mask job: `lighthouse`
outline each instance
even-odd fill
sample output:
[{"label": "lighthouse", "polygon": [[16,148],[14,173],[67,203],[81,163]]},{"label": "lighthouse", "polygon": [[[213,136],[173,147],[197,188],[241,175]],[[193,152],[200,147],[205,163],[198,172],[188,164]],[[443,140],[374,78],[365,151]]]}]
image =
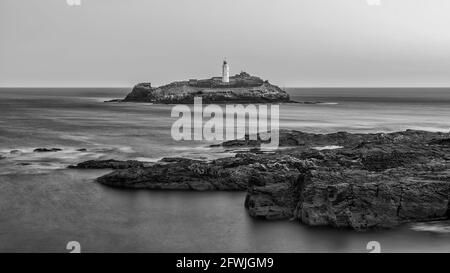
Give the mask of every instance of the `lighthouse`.
[{"label": "lighthouse", "polygon": [[222,82],[225,83],[229,83],[229,66],[226,60],[223,61],[222,74]]}]

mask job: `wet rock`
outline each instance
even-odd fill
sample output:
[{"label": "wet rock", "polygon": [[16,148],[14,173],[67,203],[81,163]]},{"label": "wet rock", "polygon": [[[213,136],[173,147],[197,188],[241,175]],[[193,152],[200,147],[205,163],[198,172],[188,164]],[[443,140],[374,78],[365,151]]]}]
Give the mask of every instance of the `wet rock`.
[{"label": "wet rock", "polygon": [[91,160],[80,163],[76,165],[72,165],[68,167],[70,168],[77,169],[117,169],[138,168],[142,168],[146,166],[146,163],[133,160],[123,161],[122,161],[110,159],[108,160]]},{"label": "wet rock", "polygon": [[296,208],[297,202],[298,190],[295,189],[298,182],[302,177],[295,165],[303,165],[300,161],[293,159],[281,162],[277,161],[270,161],[262,164],[258,162],[252,166],[255,170],[250,178],[248,182],[248,193],[245,202],[245,206],[248,210],[250,215],[257,218],[272,219],[288,219],[292,217],[292,211]]},{"label": "wet rock", "polygon": [[197,160],[185,158],[177,157],[170,157],[172,158],[164,157],[166,158],[162,158],[159,162],[172,163],[189,163],[202,162],[201,160]]},{"label": "wet rock", "polygon": [[[251,216],[266,219],[289,219],[313,226],[328,226],[361,230],[376,228],[390,228],[403,223],[450,219],[450,148],[447,144],[450,134],[408,130],[403,132],[370,134],[354,134],[343,132],[328,134],[314,134],[295,131],[283,131],[283,142],[288,148],[269,153],[240,152],[234,157],[205,161],[182,158],[165,158],[153,165],[145,166],[130,164],[97,179],[99,183],[116,187],[170,190],[232,190],[247,191],[245,206]],[[321,146],[339,146],[343,148],[316,150]],[[240,147],[250,143],[244,140],[232,143]]]},{"label": "wet rock", "polygon": [[226,160],[209,162],[187,159],[170,161],[166,159],[156,164],[142,168],[131,168],[123,170],[119,170],[103,176],[97,179],[97,182],[107,185],[116,187],[137,188],[157,189],[172,190],[187,190],[206,191],[215,190],[234,191],[238,190],[243,192],[247,187],[248,174],[252,171],[244,166],[226,167],[230,160]]},{"label": "wet rock", "polygon": [[[407,130],[402,132],[386,133],[362,134],[356,134],[345,132],[339,132],[327,134],[319,134],[303,132],[301,131],[280,129],[279,134],[279,147],[294,147],[299,146],[310,147],[333,146],[337,146],[361,148],[364,146],[368,146],[382,144],[420,143],[423,145],[440,142],[445,143],[445,139],[449,137],[449,133],[420,131],[416,130]],[[259,147],[263,143],[267,143],[271,140],[262,141],[258,135],[255,140],[246,135],[244,139],[227,141],[222,143],[221,146],[229,148],[236,147]]]},{"label": "wet rock", "polygon": [[450,146],[450,138],[446,138],[448,139],[439,139],[431,141],[430,144],[441,145]]},{"label": "wet rock", "polygon": [[[280,218],[293,219],[311,226],[331,226],[339,228],[351,228],[357,230],[365,230],[373,228],[389,228],[403,223],[449,219],[450,175],[450,147],[430,147],[427,143],[433,137],[445,139],[449,134],[406,131],[402,133],[366,135],[363,140],[364,145],[342,144],[348,148],[320,151],[320,156],[295,148],[286,152],[303,162],[310,162],[298,168],[297,178],[285,179],[267,179],[254,177],[249,186],[246,201],[246,206],[252,216],[269,219]],[[349,136],[350,141],[356,136]]]},{"label": "wet rock", "polygon": [[55,152],[62,151],[62,149],[58,148],[37,148],[32,151],[38,153],[51,152]]}]

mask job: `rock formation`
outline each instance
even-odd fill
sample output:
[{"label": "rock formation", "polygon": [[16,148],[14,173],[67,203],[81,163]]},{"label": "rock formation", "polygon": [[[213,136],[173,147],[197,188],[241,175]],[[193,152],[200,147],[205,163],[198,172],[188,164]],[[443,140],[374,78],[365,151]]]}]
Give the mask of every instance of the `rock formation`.
[{"label": "rock formation", "polygon": [[123,101],[130,102],[148,102],[166,104],[192,104],[195,97],[202,97],[204,103],[255,103],[290,102],[289,95],[277,86],[271,84],[257,77],[252,76],[242,71],[241,73],[231,77],[229,83],[223,83],[220,77],[202,80],[194,80],[175,82],[159,87],[153,88],[150,83],[141,83],[136,85]]},{"label": "rock formation", "polygon": [[91,160],[80,163],[76,165],[72,165],[67,168],[80,169],[121,169],[138,168],[142,168],[148,165],[147,163],[133,160],[123,161],[122,161],[110,159],[108,160]]},{"label": "rock formation", "polygon": [[[286,130],[280,132],[280,145],[289,148],[269,153],[239,152],[235,157],[219,159],[210,162],[179,158],[167,158],[148,166],[132,166],[128,168],[114,171],[96,180],[102,184],[119,187],[182,190],[247,190],[245,204],[250,216],[267,219],[292,219],[313,226],[329,226],[362,230],[373,228],[389,228],[406,222],[450,219],[450,134],[408,130],[403,132],[368,134],[354,134],[343,132],[328,134],[315,134]],[[228,148],[249,146],[256,150],[261,141],[236,140],[222,144]],[[83,165],[95,166],[95,161]]]},{"label": "rock formation", "polygon": [[32,151],[38,153],[53,152],[58,152],[63,150],[59,148],[37,148]]}]

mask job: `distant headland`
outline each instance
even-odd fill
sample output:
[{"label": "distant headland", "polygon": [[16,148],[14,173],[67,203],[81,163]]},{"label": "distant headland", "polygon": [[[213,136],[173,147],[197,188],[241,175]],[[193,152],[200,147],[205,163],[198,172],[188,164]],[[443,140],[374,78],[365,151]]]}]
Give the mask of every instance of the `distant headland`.
[{"label": "distant headland", "polygon": [[239,73],[234,76],[229,76],[229,64],[224,60],[222,67],[222,77],[213,77],[209,79],[192,79],[185,81],[179,81],[158,87],[152,87],[150,83],[140,83],[134,86],[133,90],[121,101],[130,102],[146,102],[166,104],[190,104],[194,102],[194,97],[201,97],[204,103],[274,103],[291,102],[289,94],[276,85],[272,85],[268,81],[244,72]]}]

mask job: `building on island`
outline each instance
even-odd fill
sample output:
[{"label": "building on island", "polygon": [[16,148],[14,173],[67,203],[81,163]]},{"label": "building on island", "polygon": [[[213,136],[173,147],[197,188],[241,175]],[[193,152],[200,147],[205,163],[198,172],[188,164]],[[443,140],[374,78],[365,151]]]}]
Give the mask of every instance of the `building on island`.
[{"label": "building on island", "polygon": [[222,76],[213,77],[208,79],[190,79],[186,82],[189,86],[197,88],[246,88],[257,87],[263,85],[264,81],[257,77],[251,75],[243,71],[233,76],[230,76],[230,72],[229,65],[225,59],[222,66]]},{"label": "building on island", "polygon": [[222,72],[222,82],[225,83],[229,83],[229,66],[226,60],[223,61]]}]

